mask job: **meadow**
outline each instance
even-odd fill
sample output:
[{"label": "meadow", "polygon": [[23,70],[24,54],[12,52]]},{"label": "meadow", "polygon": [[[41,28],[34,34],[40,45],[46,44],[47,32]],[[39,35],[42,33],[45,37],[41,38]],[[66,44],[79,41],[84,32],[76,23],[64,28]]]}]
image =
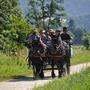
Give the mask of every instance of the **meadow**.
[{"label": "meadow", "polygon": [[32,72],[31,69],[28,69],[28,64],[27,66],[28,62],[27,64],[26,56],[22,57],[23,58],[19,57],[21,58],[15,57],[13,55],[13,57],[5,55],[0,53],[0,81],[9,79],[13,78],[17,76],[25,76],[29,74],[30,76]]},{"label": "meadow", "polygon": [[86,50],[85,47],[81,46],[73,46],[73,53],[74,53],[72,58],[71,59],[71,65],[73,65],[83,63],[90,62],[90,50]]}]

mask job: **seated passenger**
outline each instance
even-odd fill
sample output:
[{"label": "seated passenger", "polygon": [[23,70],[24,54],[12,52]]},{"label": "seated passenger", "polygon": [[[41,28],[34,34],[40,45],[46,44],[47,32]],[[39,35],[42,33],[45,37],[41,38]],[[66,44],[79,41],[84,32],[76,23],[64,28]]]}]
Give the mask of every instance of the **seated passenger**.
[{"label": "seated passenger", "polygon": [[46,38],[45,31],[43,30],[41,31],[40,32],[40,37],[43,43],[46,44]]},{"label": "seated passenger", "polygon": [[62,41],[66,41],[64,42],[69,43],[71,39],[71,36],[69,35],[67,27],[63,27],[63,32],[61,33],[61,37]]},{"label": "seated passenger", "polygon": [[50,34],[49,36],[49,31],[47,31],[46,34],[46,40],[47,52],[50,54],[52,46],[51,39]]},{"label": "seated passenger", "polygon": [[71,40],[71,36],[69,35],[67,27],[63,27],[63,33],[61,33],[61,37],[62,41],[64,41],[68,44],[69,48],[69,53],[68,53],[71,58],[71,53],[72,55],[71,50],[71,43],[72,45]]}]

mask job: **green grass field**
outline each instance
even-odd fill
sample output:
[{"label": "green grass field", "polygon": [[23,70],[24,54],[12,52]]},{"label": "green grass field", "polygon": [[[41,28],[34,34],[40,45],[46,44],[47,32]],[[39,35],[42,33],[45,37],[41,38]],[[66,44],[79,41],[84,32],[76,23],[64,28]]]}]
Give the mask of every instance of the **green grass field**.
[{"label": "green grass field", "polygon": [[84,71],[78,74],[70,75],[69,76],[54,80],[51,82],[50,82],[46,85],[42,87],[35,88],[34,90],[90,90],[90,68],[89,68]]},{"label": "green grass field", "polygon": [[[12,58],[8,56],[4,55],[0,53],[0,81],[5,80],[11,78],[13,78],[13,76],[18,76],[22,75],[20,76],[26,75],[24,76],[29,75],[33,74],[32,73],[32,70],[29,70],[27,65],[27,61],[25,60],[26,56],[26,52],[25,54],[21,54],[21,57],[19,58],[14,57],[16,58]],[[71,58],[71,63],[72,65],[86,62],[90,62],[90,51],[86,51],[83,47],[79,46],[81,47],[77,46],[74,46],[74,55],[72,59]]]},{"label": "green grass field", "polygon": [[90,50],[84,50],[86,49],[82,46],[74,46],[73,49],[74,54],[72,58],[71,59],[71,65],[80,64],[81,63],[90,62]]},{"label": "green grass field", "polygon": [[0,81],[12,78],[16,76],[24,75],[31,74],[31,72],[28,68],[27,63],[27,61],[20,59],[20,60],[16,58],[12,58],[8,56],[0,54]]}]

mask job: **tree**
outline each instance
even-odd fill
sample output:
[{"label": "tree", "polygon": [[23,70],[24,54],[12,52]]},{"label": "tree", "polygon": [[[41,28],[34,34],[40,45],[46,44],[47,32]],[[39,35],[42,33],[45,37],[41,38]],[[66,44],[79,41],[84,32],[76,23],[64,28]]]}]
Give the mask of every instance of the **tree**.
[{"label": "tree", "polygon": [[28,14],[26,16],[27,21],[33,25],[38,28],[49,29],[50,28],[58,25],[61,26],[60,21],[61,18],[65,17],[66,13],[65,15],[64,9],[62,5],[62,2],[63,0],[58,1],[60,0],[50,0],[48,3],[47,0],[29,0],[28,4],[29,8],[30,6]]},{"label": "tree", "polygon": [[89,50],[90,44],[89,40],[90,39],[86,38],[83,40],[83,44],[86,48],[86,50]]},{"label": "tree", "polygon": [[70,18],[68,23],[68,27],[71,32],[74,33],[76,29],[76,27],[74,19]]},{"label": "tree", "polygon": [[29,34],[31,30],[31,26],[27,24],[27,23],[22,16],[21,9],[20,11],[18,0],[0,0],[0,50],[2,50],[7,53],[7,52],[9,53],[16,52],[18,49],[23,47],[25,45],[23,45],[25,41],[25,37],[26,39],[28,32]]},{"label": "tree", "polygon": [[[90,33],[85,32],[82,40],[83,42],[83,46],[87,49],[85,50],[89,50],[90,44]],[[84,31],[86,31],[85,29]]]}]

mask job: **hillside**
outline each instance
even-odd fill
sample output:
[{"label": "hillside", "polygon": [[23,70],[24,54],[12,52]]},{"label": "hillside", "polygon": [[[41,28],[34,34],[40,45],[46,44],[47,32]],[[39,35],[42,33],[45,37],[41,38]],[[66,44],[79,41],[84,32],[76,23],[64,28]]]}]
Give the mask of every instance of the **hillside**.
[{"label": "hillside", "polygon": [[65,8],[65,10],[68,16],[73,18],[75,21],[77,27],[81,27],[85,28],[89,33],[90,31],[89,27],[90,29],[90,9],[89,8],[90,4],[90,0],[65,0],[64,6]]}]

